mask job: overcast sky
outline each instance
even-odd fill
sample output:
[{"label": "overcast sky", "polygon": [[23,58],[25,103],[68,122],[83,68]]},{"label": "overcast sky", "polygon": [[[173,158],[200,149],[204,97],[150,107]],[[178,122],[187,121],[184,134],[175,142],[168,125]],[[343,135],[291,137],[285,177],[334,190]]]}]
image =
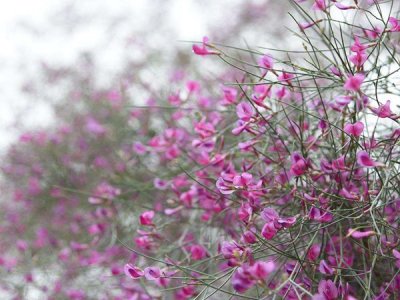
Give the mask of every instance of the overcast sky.
[{"label": "overcast sky", "polygon": [[[146,22],[156,22],[145,18],[151,1],[145,0],[121,0],[117,1],[101,0],[86,0],[82,1],[66,0],[62,1],[46,0],[16,0],[10,1],[0,0],[2,7],[0,11],[0,145],[1,150],[16,138],[16,132],[13,128],[13,123],[17,117],[25,126],[43,126],[51,120],[51,115],[49,107],[38,99],[24,95],[20,89],[26,79],[35,75],[39,61],[68,65],[73,63],[82,51],[94,52],[105,60],[102,64],[106,69],[118,65],[118,49],[104,44],[109,43],[109,37],[106,33],[107,20],[118,15],[132,17],[132,23],[136,26],[146,26]],[[205,18],[199,13],[198,8],[192,0],[174,0],[169,7],[167,13],[170,19],[170,24],[176,32],[176,40],[199,40],[206,32]],[[69,6],[74,6],[72,14],[65,13]],[[70,31],[66,30],[67,26],[63,26],[66,22],[70,22]],[[91,23],[85,21],[88,16],[92,17]]]}]

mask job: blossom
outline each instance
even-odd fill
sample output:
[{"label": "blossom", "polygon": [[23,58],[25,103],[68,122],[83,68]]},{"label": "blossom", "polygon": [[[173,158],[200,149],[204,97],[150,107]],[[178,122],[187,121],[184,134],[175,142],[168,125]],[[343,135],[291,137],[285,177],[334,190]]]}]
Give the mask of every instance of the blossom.
[{"label": "blossom", "polygon": [[348,91],[352,91],[356,92],[360,90],[361,85],[363,82],[366,76],[360,73],[358,73],[354,75],[355,76],[350,75],[345,82],[344,87],[344,89]]},{"label": "blossom", "polygon": [[189,247],[191,248],[190,249],[191,257],[194,260],[201,260],[207,257],[208,255],[207,251],[203,246],[199,245],[193,245]]},{"label": "blossom", "polygon": [[264,54],[259,61],[259,66],[264,68],[268,69],[268,70],[273,68],[274,61],[272,56],[268,54]]},{"label": "blossom", "polygon": [[355,52],[355,53],[349,56],[349,60],[356,66],[359,67],[363,66],[368,57],[368,55],[364,52],[358,51],[360,52]]},{"label": "blossom", "polygon": [[326,0],[315,0],[314,4],[313,4],[312,8],[317,11],[325,11],[327,9]]},{"label": "blossom", "polygon": [[130,277],[133,279],[137,279],[143,276],[144,274],[143,270],[131,264],[126,264],[124,268],[124,272],[126,276]]},{"label": "blossom", "polygon": [[385,104],[381,105],[377,108],[371,108],[372,111],[380,118],[396,118],[396,114],[395,114],[391,111],[390,104],[391,104],[390,100],[387,100]]},{"label": "blossom", "polygon": [[373,231],[359,231],[355,229],[351,229],[351,227],[348,231],[347,237],[351,237],[350,236],[356,239],[360,239],[372,236],[377,234]]},{"label": "blossom", "polygon": [[276,266],[274,262],[270,261],[266,262],[267,261],[257,261],[249,268],[252,275],[254,277],[257,279],[261,280],[265,280],[269,274],[271,274],[276,268]]},{"label": "blossom", "polygon": [[344,132],[348,134],[353,136],[358,137],[360,136],[364,129],[364,124],[361,122],[359,121],[353,124],[349,123],[344,126]]},{"label": "blossom", "polygon": [[154,224],[152,222],[153,219],[155,214],[153,210],[149,210],[151,211],[146,211],[141,214],[139,218],[141,226],[142,225],[149,226],[153,226]]},{"label": "blossom", "polygon": [[369,155],[366,151],[362,150],[357,153],[357,162],[360,166],[370,168],[375,167],[379,167],[384,166],[384,164],[379,162],[377,162],[371,159]]},{"label": "blossom", "polygon": [[241,120],[246,121],[250,121],[250,120],[254,115],[255,112],[254,111],[253,107],[247,102],[241,102],[237,105],[236,110],[237,115]]},{"label": "blossom", "polygon": [[399,20],[393,17],[390,17],[388,21],[388,22],[390,25],[389,31],[392,32],[400,32],[400,24]]},{"label": "blossom", "polygon": [[319,270],[320,273],[327,275],[333,275],[334,273],[333,267],[332,269],[325,260],[321,260],[319,266],[318,270]]},{"label": "blossom", "polygon": [[337,288],[334,283],[330,280],[321,280],[318,287],[318,294],[314,295],[312,299],[315,300],[336,300],[339,295],[339,292]]},{"label": "blossom", "polygon": [[298,153],[299,152],[294,152],[292,155],[292,164],[290,170],[292,174],[296,176],[300,176],[304,174],[307,171],[308,167],[307,163],[303,156]]},{"label": "blossom", "polygon": [[147,280],[151,280],[152,281],[157,279],[160,278],[161,274],[161,272],[160,268],[156,267],[146,267],[144,270],[144,276],[145,276]]},{"label": "blossom", "polygon": [[196,44],[192,46],[192,49],[194,53],[201,56],[210,55],[219,55],[220,53],[216,51],[212,51],[207,48],[208,46],[209,38],[205,36],[203,39],[202,46],[196,45]]}]

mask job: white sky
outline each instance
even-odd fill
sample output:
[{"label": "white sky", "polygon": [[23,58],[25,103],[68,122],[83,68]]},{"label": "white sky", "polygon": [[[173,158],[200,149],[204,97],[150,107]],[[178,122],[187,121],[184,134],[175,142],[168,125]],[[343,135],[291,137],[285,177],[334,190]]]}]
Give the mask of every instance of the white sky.
[{"label": "white sky", "polygon": [[[101,19],[120,15],[134,18],[129,22],[135,26],[146,26],[146,22],[157,22],[145,18],[148,7],[152,1],[146,0],[83,0],[79,1],[71,0],[16,0],[10,1],[0,0],[0,146],[0,150],[17,137],[16,132],[13,128],[13,123],[17,117],[26,126],[43,126],[51,120],[51,115],[49,107],[38,99],[29,98],[20,92],[20,87],[29,76],[34,76],[37,65],[40,60],[61,64],[71,65],[82,51],[96,52],[105,69],[122,62],[118,61],[120,45],[112,46],[105,30],[108,22]],[[174,0],[169,7],[168,12],[171,25],[176,32],[176,40],[200,40],[202,36],[206,34],[206,26],[204,20],[197,10],[199,5],[191,0]],[[60,19],[54,18],[55,13],[64,11],[67,4],[78,7],[77,14],[60,14]],[[78,23],[79,29],[67,32],[62,22]],[[90,16],[94,19],[86,23],[85,16]]]}]

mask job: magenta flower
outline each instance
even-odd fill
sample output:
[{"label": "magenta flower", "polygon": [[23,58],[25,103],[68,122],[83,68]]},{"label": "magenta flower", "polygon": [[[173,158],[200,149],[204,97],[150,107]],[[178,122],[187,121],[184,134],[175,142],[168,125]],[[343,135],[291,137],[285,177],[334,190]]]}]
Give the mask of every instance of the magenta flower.
[{"label": "magenta flower", "polygon": [[339,69],[335,66],[330,67],[329,69],[332,73],[333,74],[339,77],[343,76],[342,75],[342,74]]},{"label": "magenta flower", "polygon": [[207,257],[208,256],[207,251],[203,246],[199,245],[192,245],[190,248],[191,258],[194,260],[201,260]]},{"label": "magenta flower", "polygon": [[253,177],[252,174],[245,172],[243,174],[237,175],[233,177],[233,184],[235,188],[240,189],[244,189],[249,186],[251,185]]},{"label": "magenta flower", "polygon": [[152,281],[157,279],[161,277],[161,271],[159,267],[148,267],[144,269],[144,276],[145,276],[147,280],[151,280]]},{"label": "magenta flower", "polygon": [[290,82],[295,76],[294,74],[283,71],[282,72],[278,77],[279,82],[280,81],[284,81],[288,83],[289,85],[290,83]]},{"label": "magenta flower", "polygon": [[260,280],[265,280],[268,275],[272,273],[275,269],[276,267],[275,263],[271,261],[267,262],[263,261],[256,261],[249,269],[253,277]]},{"label": "magenta flower", "polygon": [[359,137],[363,131],[364,129],[364,124],[361,122],[359,121],[353,124],[349,124],[351,123],[345,125],[344,128],[344,132],[352,136]]},{"label": "magenta flower", "polygon": [[160,190],[164,190],[168,188],[169,184],[170,183],[165,180],[163,180],[159,178],[156,178],[153,180],[153,184],[156,189]]},{"label": "magenta flower", "polygon": [[348,231],[347,237],[351,237],[350,236],[356,239],[360,239],[372,236],[377,234],[373,231],[359,231],[355,229],[351,229],[351,227]]},{"label": "magenta flower", "polygon": [[304,158],[301,154],[297,152],[293,152],[292,157],[292,164],[290,170],[292,174],[296,176],[300,176],[304,174],[307,170],[308,166],[305,159]]},{"label": "magenta flower", "polygon": [[124,272],[125,274],[133,279],[137,279],[143,276],[144,274],[143,270],[131,264],[126,264],[124,268]]},{"label": "magenta flower", "polygon": [[264,238],[268,240],[270,240],[277,234],[278,230],[277,227],[276,229],[273,222],[267,222],[263,227],[261,233]]},{"label": "magenta flower", "polygon": [[319,268],[318,269],[320,273],[327,275],[333,275],[334,273],[334,269],[328,265],[328,264],[325,260],[321,260],[319,266]]},{"label": "magenta flower", "polygon": [[340,95],[342,96],[338,96],[335,98],[335,102],[339,105],[341,106],[345,106],[347,105],[352,101],[352,97],[350,96]]},{"label": "magenta flower", "polygon": [[309,215],[310,219],[321,223],[328,223],[332,221],[333,219],[333,215],[329,212],[328,211],[320,212],[322,211],[318,208],[313,206],[310,210],[309,213]]},{"label": "magenta flower", "polygon": [[307,253],[307,258],[312,261],[315,261],[319,257],[321,249],[321,246],[318,244],[313,244],[310,248]]},{"label": "magenta flower", "polygon": [[327,9],[326,0],[315,0],[314,4],[313,4],[312,8],[317,11],[325,11]]},{"label": "magenta flower", "polygon": [[318,20],[310,22],[302,22],[298,24],[300,29],[301,31],[302,29],[302,31],[311,27],[322,21],[322,19]]},{"label": "magenta flower", "polygon": [[392,32],[400,32],[400,24],[399,20],[393,17],[390,17],[388,21],[390,25],[389,31]]},{"label": "magenta flower", "polygon": [[141,214],[139,218],[140,222],[141,225],[148,226],[152,226],[154,225],[152,221],[154,217],[155,214],[153,210],[149,210],[151,211],[146,211]]},{"label": "magenta flower", "polygon": [[238,268],[237,269],[233,275],[231,280],[233,288],[239,293],[243,293],[252,287],[255,283],[249,271],[244,268],[246,267],[243,266]]},{"label": "magenta flower", "polygon": [[353,76],[350,75],[347,79],[344,85],[344,89],[348,91],[352,91],[356,92],[360,90],[361,85],[363,82],[366,76],[360,73],[358,73]]},{"label": "magenta flower", "polygon": [[356,6],[352,6],[343,4],[338,2],[336,2],[334,3],[337,8],[341,10],[357,9],[356,8]]},{"label": "magenta flower", "polygon": [[223,106],[224,105],[228,105],[232,104],[236,102],[237,92],[236,88],[224,86],[222,89],[223,91],[224,97],[222,101]]},{"label": "magenta flower", "polygon": [[273,68],[274,61],[272,56],[268,54],[265,55],[260,58],[259,62],[259,66],[264,68],[268,69],[268,70]]},{"label": "magenta flower", "polygon": [[244,252],[244,248],[240,246],[234,241],[229,242],[225,241],[224,241],[221,246],[221,247],[220,251],[224,258],[229,259],[235,259],[240,257]]},{"label": "magenta flower", "polygon": [[395,264],[397,268],[400,268],[400,252],[398,250],[394,249],[392,251],[393,256],[396,258],[396,262]]},{"label": "magenta flower", "polygon": [[384,164],[379,162],[377,162],[371,159],[369,155],[366,151],[359,151],[357,154],[357,162],[360,166],[370,168],[376,167],[380,167],[384,166]]},{"label": "magenta flower", "polygon": [[242,203],[241,207],[238,210],[238,215],[239,219],[245,222],[248,222],[253,212],[253,210],[249,203]]},{"label": "magenta flower", "polygon": [[366,61],[368,57],[368,55],[364,52],[359,51],[349,56],[349,60],[357,67],[359,67],[363,66]]},{"label": "magenta flower", "polygon": [[216,51],[211,51],[208,49],[207,49],[209,38],[205,36],[203,39],[202,46],[196,45],[196,44],[192,46],[192,49],[194,53],[201,56],[210,55],[219,55],[220,53]]},{"label": "magenta flower", "polygon": [[371,108],[372,111],[380,118],[396,118],[396,114],[395,114],[391,111],[390,104],[391,103],[390,100],[387,100],[385,104],[380,106],[377,108]]},{"label": "magenta flower", "polygon": [[254,115],[254,108],[247,102],[241,102],[237,105],[236,110],[237,116],[242,120],[247,122],[248,121],[252,120],[251,119]]},{"label": "magenta flower", "polygon": [[230,194],[234,193],[236,189],[233,185],[233,179],[234,175],[228,173],[224,173],[217,179],[216,184],[216,186],[220,192],[221,193],[226,195]]},{"label": "magenta flower", "polygon": [[106,133],[106,130],[104,126],[98,121],[94,118],[92,117],[88,117],[86,121],[86,130],[91,133],[98,135],[102,135]]},{"label": "magenta flower", "polygon": [[339,294],[338,290],[334,283],[330,280],[321,280],[318,287],[318,294],[314,295],[312,299],[313,300],[335,300],[338,298]]},{"label": "magenta flower", "polygon": [[242,236],[242,239],[244,243],[253,244],[257,242],[257,237],[252,230],[248,230],[244,232]]}]

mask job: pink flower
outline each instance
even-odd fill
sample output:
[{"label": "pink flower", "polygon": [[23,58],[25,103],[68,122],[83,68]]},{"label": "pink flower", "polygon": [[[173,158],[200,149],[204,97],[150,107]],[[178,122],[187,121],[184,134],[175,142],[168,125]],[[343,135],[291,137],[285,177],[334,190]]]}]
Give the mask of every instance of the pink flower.
[{"label": "pink flower", "polygon": [[390,25],[389,31],[392,32],[400,32],[400,24],[399,20],[395,19],[397,18],[391,17],[390,17],[388,21]]},{"label": "pink flower", "polygon": [[126,264],[124,268],[124,272],[125,274],[133,279],[137,279],[143,276],[144,274],[143,270],[131,264]]},{"label": "pink flower", "polygon": [[274,61],[272,56],[268,54],[267,54],[263,56],[262,56],[259,62],[259,66],[264,68],[268,69],[268,70],[273,68]]},{"label": "pink flower", "polygon": [[356,52],[350,56],[349,55],[349,59],[356,67],[360,67],[363,66],[368,57],[366,53],[359,51],[360,52]]},{"label": "pink flower", "polygon": [[145,276],[147,280],[151,280],[152,281],[157,279],[160,278],[161,274],[161,272],[160,268],[156,267],[148,267],[144,269],[144,276]]},{"label": "pink flower", "polygon": [[321,249],[321,246],[317,244],[315,244],[311,246],[307,253],[307,258],[312,261],[314,261],[319,257]]},{"label": "pink flower", "polygon": [[235,103],[237,95],[237,91],[235,88],[231,87],[226,87],[226,86],[222,88],[224,96],[224,100],[223,98],[222,103],[224,105],[229,105]]},{"label": "pink flower", "polygon": [[140,142],[134,142],[133,146],[132,147],[133,150],[136,154],[141,155],[145,154],[147,151],[146,146],[144,145]]},{"label": "pink flower", "polygon": [[153,184],[156,189],[160,190],[164,190],[169,186],[169,182],[166,181],[159,178],[155,178],[153,181]]},{"label": "pink flower", "polygon": [[351,47],[350,50],[353,52],[364,52],[368,47],[368,46],[361,44],[360,40],[358,36],[355,36],[354,38],[354,42]]},{"label": "pink flower", "polygon": [[257,279],[261,280],[265,280],[268,275],[274,271],[276,267],[275,263],[271,261],[267,262],[263,261],[257,261],[249,268],[252,275],[254,277]]},{"label": "pink flower", "polygon": [[88,132],[98,135],[101,135],[106,133],[106,130],[103,125],[98,122],[97,120],[92,117],[88,117],[86,121],[86,128]]},{"label": "pink flower", "polygon": [[247,102],[241,102],[237,105],[236,110],[237,116],[242,120],[247,122],[248,120],[249,122],[254,115],[254,113],[255,113],[253,108],[252,105]]},{"label": "pink flower", "polygon": [[290,170],[292,174],[296,176],[300,176],[304,174],[306,171],[308,167],[306,161],[302,155],[297,152],[294,152],[292,155],[292,164]]},{"label": "pink flower", "polygon": [[337,288],[334,283],[330,280],[321,280],[318,287],[318,294],[313,296],[312,300],[335,300],[337,299],[339,294]]},{"label": "pink flower", "polygon": [[257,236],[250,230],[248,230],[244,232],[242,238],[245,243],[253,244],[257,242]]},{"label": "pink flower", "polygon": [[277,220],[279,218],[279,214],[277,213],[275,209],[271,208],[266,208],[261,212],[261,216],[265,221],[269,222]]},{"label": "pink flower", "polygon": [[353,124],[346,124],[344,127],[344,132],[352,136],[359,137],[363,131],[364,129],[364,124],[361,122],[359,121]]},{"label": "pink flower", "polygon": [[245,188],[251,184],[252,182],[253,177],[252,174],[244,172],[242,174],[234,176],[233,180],[233,184],[237,189],[241,189]]},{"label": "pink flower", "polygon": [[299,27],[302,31],[303,30],[307,29],[317,24],[318,23],[322,22],[322,19],[321,19],[319,20],[318,20],[310,22],[303,22],[299,23]]},{"label": "pink flower", "polygon": [[153,226],[154,224],[152,222],[153,219],[155,214],[153,210],[149,210],[151,211],[146,211],[141,214],[139,218],[140,220],[140,224],[146,226]]},{"label": "pink flower", "polygon": [[284,81],[288,83],[290,83],[290,82],[295,76],[294,74],[285,72],[286,71],[282,71],[282,73],[278,76],[278,80],[280,81]]},{"label": "pink flower", "polygon": [[190,248],[191,258],[194,260],[201,260],[207,257],[207,252],[205,248],[203,246],[199,245],[192,245]]},{"label": "pink flower", "polygon": [[343,10],[355,9],[357,7],[353,6],[345,5],[338,2],[335,2],[335,5],[338,9]]},{"label": "pink flower", "polygon": [[222,174],[222,176],[218,178],[217,183],[216,181],[216,186],[222,195],[223,194],[228,195],[233,193],[236,190],[234,186],[233,185],[233,176],[230,175],[232,174]]},{"label": "pink flower", "polygon": [[279,229],[276,229],[273,222],[267,222],[263,227],[261,233],[264,238],[268,240],[270,240],[277,234],[278,230]]},{"label": "pink flower", "polygon": [[207,49],[209,39],[207,38],[209,37],[203,37],[203,41],[202,46],[196,45],[196,44],[192,46],[192,49],[194,53],[201,56],[210,55],[219,55],[220,53],[216,51],[211,51]]},{"label": "pink flower", "polygon": [[318,208],[313,206],[310,210],[309,215],[310,219],[313,220],[317,221],[321,223],[328,223],[332,221],[333,220],[333,216],[330,212],[326,211],[322,213],[321,214],[321,210]]},{"label": "pink flower", "polygon": [[200,83],[197,81],[189,81],[186,83],[186,87],[190,94],[191,93],[196,92],[200,90]]},{"label": "pink flower", "polygon": [[350,236],[356,239],[360,239],[372,236],[377,234],[373,231],[359,231],[355,229],[349,229],[346,237],[350,237]]},{"label": "pink flower", "polygon": [[333,268],[330,267],[325,260],[321,260],[320,263],[319,268],[319,272],[326,275],[333,275],[334,273],[334,272]]},{"label": "pink flower", "polygon": [[366,76],[360,73],[358,73],[353,76],[349,76],[346,81],[344,85],[344,89],[348,91],[352,91],[356,92],[360,90],[361,85],[363,82]]},{"label": "pink flower", "polygon": [[357,153],[357,161],[360,166],[369,168],[378,167],[384,166],[384,164],[377,162],[376,162],[372,160],[367,152],[362,150]]},{"label": "pink flower", "polygon": [[252,278],[250,272],[246,270],[244,266],[237,268],[235,272],[232,277],[232,285],[235,290],[240,293],[243,293],[252,287],[255,283],[255,282]]},{"label": "pink flower", "polygon": [[371,108],[372,111],[380,118],[396,118],[396,114],[392,113],[390,106],[390,100],[387,100],[385,104],[380,106],[377,108]]},{"label": "pink flower", "polygon": [[315,1],[312,7],[314,10],[321,11],[325,11],[327,7],[325,0],[315,0]]},{"label": "pink flower", "polygon": [[396,258],[396,262],[395,264],[397,268],[400,268],[400,252],[398,250],[394,249],[392,251],[393,256]]},{"label": "pink flower", "polygon": [[329,68],[332,73],[333,74],[339,77],[343,76],[342,75],[342,74],[339,69],[335,66],[333,66]]},{"label": "pink flower", "polygon": [[341,106],[345,106],[347,105],[352,101],[352,97],[351,96],[347,96],[341,95],[342,96],[338,96],[335,98],[335,102],[339,105]]}]

